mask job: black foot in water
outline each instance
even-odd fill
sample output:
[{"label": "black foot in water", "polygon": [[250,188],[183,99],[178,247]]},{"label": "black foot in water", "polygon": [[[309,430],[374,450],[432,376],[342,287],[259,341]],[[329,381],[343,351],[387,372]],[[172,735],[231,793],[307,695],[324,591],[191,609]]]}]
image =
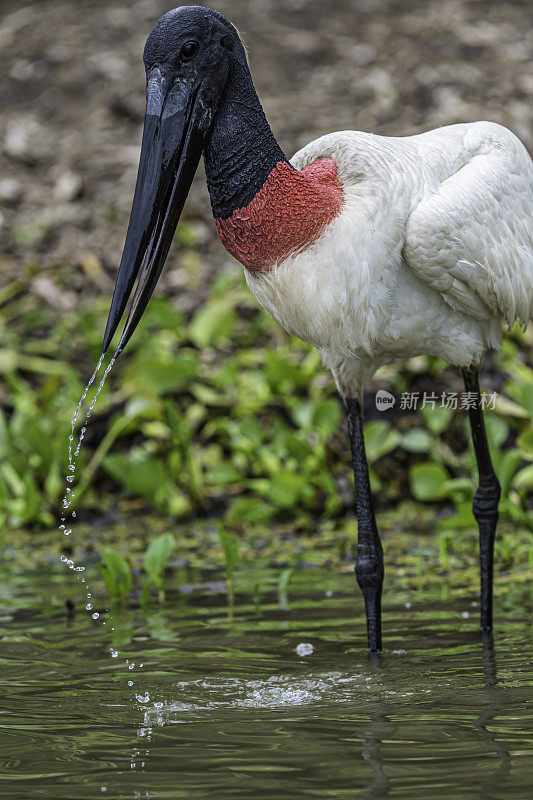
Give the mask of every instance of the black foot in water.
[{"label": "black foot in water", "polygon": [[378,560],[369,560],[362,557],[358,551],[358,558],[356,568],[357,581],[362,591],[365,603],[367,623],[368,650],[372,653],[382,652],[381,628],[381,599],[383,579],[383,563]]},{"label": "black foot in water", "polygon": [[469,409],[470,425],[478,469],[479,483],[473,502],[473,512],[478,524],[480,549],[480,589],[481,629],[482,633],[488,633],[492,630],[493,614],[493,559],[495,535],[498,518],[498,507],[501,491],[500,485],[492,464],[484,423],[479,384],[478,371],[463,369],[465,388],[476,401]]},{"label": "black foot in water", "polygon": [[364,441],[362,410],[358,398],[350,398],[345,401],[351,445],[356,494],[356,506],[358,529],[356,576],[364,597],[367,621],[368,650],[372,653],[380,652],[382,648],[381,631],[381,597],[384,572],[383,563],[383,552],[375,520]]},{"label": "black foot in water", "polygon": [[498,506],[501,492],[500,485],[495,475],[491,475],[480,485],[476,493],[473,504],[473,512],[478,524],[480,551],[480,582],[481,631],[488,634],[492,629],[493,617],[492,613],[493,597],[493,560],[495,535],[498,518]]}]

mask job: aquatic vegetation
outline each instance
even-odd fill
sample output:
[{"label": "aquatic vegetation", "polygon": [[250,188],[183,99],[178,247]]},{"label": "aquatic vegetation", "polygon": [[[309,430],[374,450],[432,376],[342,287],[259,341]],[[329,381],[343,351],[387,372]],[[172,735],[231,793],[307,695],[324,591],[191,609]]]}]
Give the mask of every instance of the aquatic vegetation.
[{"label": "aquatic vegetation", "polygon": [[278,581],[278,595],[280,607],[284,610],[288,610],[289,606],[289,602],[288,593],[289,585],[294,573],[294,568],[286,568],[280,573]]},{"label": "aquatic vegetation", "polygon": [[[238,274],[220,274],[213,280],[208,299],[199,309],[184,315],[167,298],[154,298],[126,353],[118,360],[95,406],[78,462],[76,498],[79,519],[112,511],[126,514],[156,511],[182,523],[197,516],[221,519],[225,531],[238,535],[240,546],[269,526],[290,526],[298,537],[311,536],[317,514],[340,529],[352,525],[353,495],[341,404],[316,352],[284,334],[255,303]],[[0,374],[0,529],[39,531],[54,526],[67,467],[66,443],[72,412],[99,355],[107,304],[93,300],[84,308],[54,316],[33,294],[21,292],[18,284],[2,290]],[[430,406],[413,411],[379,412],[370,393],[366,410],[366,444],[380,511],[397,508],[423,500],[434,504],[428,509],[440,532],[475,530],[471,509],[476,469],[464,411]],[[515,328],[505,339],[502,353],[489,359],[483,378],[488,392],[498,386],[495,408],[487,413],[488,434],[502,488],[500,519],[516,529],[532,529],[533,437],[533,333]],[[401,369],[384,367],[376,378],[399,398],[402,392],[449,391],[459,387],[459,378],[439,360],[427,357],[408,360]],[[353,541],[343,533],[338,546],[346,556]],[[495,384],[491,364],[504,374],[504,383]],[[516,557],[527,558],[521,548]]]},{"label": "aquatic vegetation", "polygon": [[159,602],[164,602],[165,597],[164,584],[165,570],[168,564],[173,548],[174,550],[175,540],[173,534],[167,533],[159,536],[149,544],[143,560],[146,577],[142,597],[144,603],[148,598],[148,593],[151,585],[155,585],[158,591]]},{"label": "aquatic vegetation", "polygon": [[126,559],[114,550],[108,548],[103,550],[102,555],[103,564],[100,567],[100,572],[104,581],[109,598],[115,602],[125,603],[132,586],[132,579],[130,567]]}]

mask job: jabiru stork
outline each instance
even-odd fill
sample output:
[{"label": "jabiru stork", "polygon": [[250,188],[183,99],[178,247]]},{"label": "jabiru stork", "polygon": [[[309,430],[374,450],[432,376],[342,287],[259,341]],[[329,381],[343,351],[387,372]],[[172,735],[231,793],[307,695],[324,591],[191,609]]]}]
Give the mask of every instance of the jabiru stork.
[{"label": "jabiru stork", "polygon": [[501,347],[502,323],[527,322],[533,313],[533,164],[524,146],[509,130],[490,122],[457,124],[402,138],[352,131],[330,133],[310,143],[288,161],[273,135],[253,85],[245,48],[236,28],[219,12],[191,5],[167,12],[150,32],[144,51],[147,82],[147,104],[139,168],[128,229],[103,344],[104,354],[121,319],[138,274],[139,279],[117,352],[122,351],[142,316],[163,267],[193,177],[202,153],[214,219],[220,242],[244,266],[247,284],[259,302],[286,331],[317,347],[332,372],[347,413],[355,479],[358,532],[356,575],[365,600],[369,651],[380,651],[383,553],[374,514],[364,442],[362,407],[363,387],[379,366],[396,359],[431,353],[462,369],[466,389],[476,400],[469,412],[479,478],[472,510],[479,526],[481,581],[481,629],[491,631],[493,552],[500,488],[492,463],[484,427],[478,374],[486,349]]}]

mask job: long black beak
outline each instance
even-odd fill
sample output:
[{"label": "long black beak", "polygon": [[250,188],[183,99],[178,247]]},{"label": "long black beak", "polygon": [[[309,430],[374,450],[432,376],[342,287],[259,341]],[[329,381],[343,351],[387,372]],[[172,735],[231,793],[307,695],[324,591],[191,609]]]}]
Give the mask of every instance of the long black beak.
[{"label": "long black beak", "polygon": [[147,106],[137,181],[126,239],[103,342],[103,352],[105,353],[122,317],[136,278],[140,271],[139,279],[126,323],[116,353],[122,350],[133,333],[148,303],[164,265],[180,216],[203,150],[206,126],[206,110],[198,96],[201,85],[175,81],[170,77],[164,77],[156,67],[148,74],[147,89]]}]

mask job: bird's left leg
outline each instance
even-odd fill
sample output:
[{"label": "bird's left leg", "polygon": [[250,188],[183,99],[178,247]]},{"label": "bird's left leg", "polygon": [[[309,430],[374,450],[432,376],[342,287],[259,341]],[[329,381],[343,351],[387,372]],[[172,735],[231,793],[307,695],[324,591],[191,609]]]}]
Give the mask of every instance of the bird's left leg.
[{"label": "bird's left leg", "polygon": [[470,393],[469,413],[471,430],[478,469],[479,483],[473,502],[473,512],[478,524],[480,549],[481,593],[480,599],[481,611],[481,630],[488,633],[492,627],[493,562],[494,541],[498,515],[498,507],[501,491],[500,485],[492,464],[484,423],[477,369],[462,369],[466,391]]},{"label": "bird's left leg", "polygon": [[356,571],[357,580],[364,596],[367,620],[368,649],[371,653],[381,651],[381,599],[384,570],[383,565],[383,552],[376,524],[371,494],[369,475],[364,442],[362,408],[358,398],[345,398],[345,402],[352,454],[355,482],[358,535]]}]

